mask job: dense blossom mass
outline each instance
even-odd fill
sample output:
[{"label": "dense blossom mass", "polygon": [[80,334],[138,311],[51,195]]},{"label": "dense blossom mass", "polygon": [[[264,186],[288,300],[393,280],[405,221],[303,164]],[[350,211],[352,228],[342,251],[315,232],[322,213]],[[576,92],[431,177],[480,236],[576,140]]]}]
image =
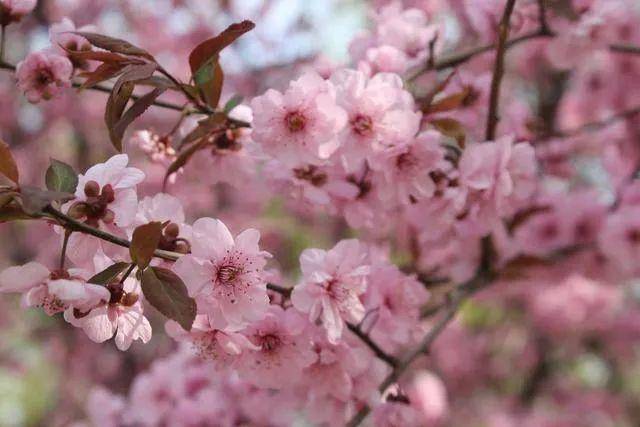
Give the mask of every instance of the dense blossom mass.
[{"label": "dense blossom mass", "polygon": [[[382,0],[370,2],[369,25],[349,42],[347,62],[333,62],[323,56],[299,59],[290,65],[250,65],[246,57],[267,49],[274,12],[268,2],[219,2],[213,14],[192,2],[121,2],[103,0],[82,6],[62,1],[0,0],[0,68],[14,75],[0,82],[0,216],[2,239],[0,293],[19,296],[18,306],[45,312],[38,338],[48,333],[47,350],[62,352],[47,363],[67,364],[59,401],[42,419],[11,423],[88,426],[434,426],[638,426],[640,354],[640,144],[640,6],[635,0]],[[0,302],[0,330],[14,317],[11,295]],[[254,20],[217,27],[246,13]],[[306,31],[303,18],[289,31]],[[37,32],[37,44],[19,38]]]}]

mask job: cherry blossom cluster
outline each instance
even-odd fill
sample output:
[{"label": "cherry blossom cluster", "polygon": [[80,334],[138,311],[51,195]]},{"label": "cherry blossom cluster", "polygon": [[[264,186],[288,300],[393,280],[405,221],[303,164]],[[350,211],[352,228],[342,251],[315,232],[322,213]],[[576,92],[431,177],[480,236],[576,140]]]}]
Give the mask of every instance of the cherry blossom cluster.
[{"label": "cherry blossom cluster", "polygon": [[[0,272],[0,293],[18,294],[23,308],[39,308],[48,316],[58,315],[95,343],[113,340],[120,351],[152,348],[166,336],[170,349],[139,372],[123,395],[95,386],[86,398],[86,419],[77,426],[324,425],[420,426],[495,425],[632,426],[637,420],[637,385],[630,380],[639,369],[640,315],[637,280],[640,275],[640,104],[640,8],[632,0],[573,0],[378,1],[369,28],[351,40],[348,63],[332,63],[320,58],[282,73],[278,79],[223,75],[220,51],[254,27],[246,20],[199,44],[188,54],[192,80],[183,82],[160,64],[165,59],[124,41],[101,35],[98,27],[77,28],[69,17],[49,26],[50,48],[30,53],[13,68],[0,56],[0,66],[16,72],[14,82],[27,101],[45,109],[64,103],[72,87],[110,92],[104,115],[109,138],[120,153],[77,174],[70,166],[53,160],[46,174],[47,190],[35,190],[21,168],[30,155],[0,141],[0,219],[45,220],[48,233],[62,249],[42,248],[60,255],[7,267]],[[0,0],[0,27],[17,24],[35,7],[35,2]],[[286,233],[273,231],[273,217],[300,225],[303,244],[286,242]],[[139,126],[122,139],[126,127],[148,109]]]}]

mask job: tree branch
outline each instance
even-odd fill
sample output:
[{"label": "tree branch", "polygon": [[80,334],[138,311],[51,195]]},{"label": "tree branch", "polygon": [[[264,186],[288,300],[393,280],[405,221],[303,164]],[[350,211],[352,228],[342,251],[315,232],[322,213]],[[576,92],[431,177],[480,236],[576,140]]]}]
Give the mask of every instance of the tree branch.
[{"label": "tree branch", "polygon": [[498,113],[501,82],[504,74],[504,59],[507,47],[507,41],[510,25],[510,18],[515,6],[515,0],[508,0],[499,25],[499,33],[496,51],[496,57],[494,65],[490,94],[489,104],[489,108],[485,138],[486,141],[494,140],[497,126],[499,119]]},{"label": "tree branch", "polygon": [[[434,325],[431,330],[427,333],[419,345],[400,360],[392,371],[379,386],[379,391],[382,393],[401,376],[412,363],[416,359],[421,355],[427,353],[438,336],[444,331],[446,327],[454,318],[459,308],[469,295],[484,287],[492,281],[494,275],[484,272],[479,272],[476,276],[458,287],[455,295],[451,298],[443,315]],[[347,424],[348,427],[356,427],[364,420],[371,410],[369,406],[364,406]]]},{"label": "tree branch", "polygon": [[[121,238],[99,229],[92,227],[73,218],[63,213],[49,205],[43,211],[56,219],[61,226],[68,230],[75,231],[94,236],[119,246],[129,248],[131,244],[129,240]],[[183,255],[179,253],[156,249],[154,255],[159,258],[171,261],[175,261]]]},{"label": "tree branch", "polygon": [[[151,104],[157,107],[181,112],[186,115],[199,114],[210,114],[215,111],[208,109],[197,109],[191,108],[187,109],[183,106],[163,101],[156,100]],[[98,84],[87,88],[90,90],[96,91],[108,94],[112,92],[112,87],[106,85]],[[230,124],[235,128],[244,128],[251,127],[250,123],[244,121],[231,118],[228,118]],[[12,72],[16,72],[16,66],[0,60],[0,69],[7,70]],[[72,82],[72,86],[75,88],[80,88],[83,84],[79,82]],[[141,96],[132,94],[131,99],[138,100]],[[176,80],[173,84],[180,84]],[[178,87],[182,92],[187,93],[186,91],[183,91]],[[190,97],[189,101],[193,102]]]}]

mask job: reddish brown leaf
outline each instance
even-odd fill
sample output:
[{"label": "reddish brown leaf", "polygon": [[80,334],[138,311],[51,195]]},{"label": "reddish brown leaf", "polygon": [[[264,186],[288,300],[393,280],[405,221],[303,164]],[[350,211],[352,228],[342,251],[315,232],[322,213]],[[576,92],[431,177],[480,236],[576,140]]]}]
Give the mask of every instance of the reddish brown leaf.
[{"label": "reddish brown leaf", "polygon": [[89,41],[94,46],[108,51],[127,55],[143,57],[150,60],[155,61],[152,55],[146,51],[124,40],[108,36],[90,32],[75,32],[73,33],[83,37]]},{"label": "reddish brown leaf", "polygon": [[127,128],[132,122],[146,111],[165,90],[164,88],[157,88],[152,91],[137,99],[129,109],[124,113],[113,127],[110,133],[113,145],[121,151],[122,147],[122,139]]},{"label": "reddish brown leaf", "polygon": [[11,153],[8,145],[4,141],[0,139],[0,173],[12,181],[17,185],[19,181],[19,174],[16,162]]},{"label": "reddish brown leaf", "polygon": [[170,270],[158,267],[151,267],[146,269],[142,275],[141,286],[145,297],[148,302],[161,313],[170,319],[174,320],[180,324],[183,329],[190,330],[196,315],[197,306],[195,300],[189,296],[186,286],[179,276]]},{"label": "reddish brown leaf", "polygon": [[466,134],[464,128],[461,123],[454,119],[450,118],[443,118],[430,121],[431,124],[442,133],[445,135],[455,139],[460,147],[464,149],[466,138]]},{"label": "reddish brown leaf", "polygon": [[115,125],[119,120],[133,92],[134,84],[130,82],[128,82],[119,86],[119,88],[114,87],[108,99],[105,110],[105,120],[109,133],[110,139],[117,151],[122,152],[122,141],[116,137],[114,131]]},{"label": "reddish brown leaf", "polygon": [[128,62],[133,60],[128,57],[115,53],[106,51],[88,50],[79,51],[75,51],[67,49],[62,46],[66,51],[72,59],[83,60],[97,61],[106,62]]},{"label": "reddish brown leaf", "polygon": [[464,105],[465,102],[468,98],[471,91],[471,87],[466,87],[463,91],[448,96],[443,98],[436,102],[431,104],[422,110],[426,114],[428,114],[448,111],[452,110],[457,109]]},{"label": "reddish brown leaf", "polygon": [[136,227],[133,233],[130,248],[130,253],[132,260],[141,270],[147,267],[153,257],[154,253],[160,242],[162,235],[162,223],[158,222],[152,222]]},{"label": "reddish brown leaf", "polygon": [[81,84],[80,90],[90,88],[101,82],[112,78],[121,73],[126,66],[126,64],[119,62],[105,62],[97,67],[94,71],[81,73],[79,76],[87,79]]},{"label": "reddish brown leaf", "polygon": [[217,36],[204,41],[195,47],[190,54],[189,58],[189,62],[192,73],[194,74],[207,62],[213,57],[218,55],[223,49],[232,43],[241,36],[255,27],[253,22],[246,20],[240,23],[234,23]]}]

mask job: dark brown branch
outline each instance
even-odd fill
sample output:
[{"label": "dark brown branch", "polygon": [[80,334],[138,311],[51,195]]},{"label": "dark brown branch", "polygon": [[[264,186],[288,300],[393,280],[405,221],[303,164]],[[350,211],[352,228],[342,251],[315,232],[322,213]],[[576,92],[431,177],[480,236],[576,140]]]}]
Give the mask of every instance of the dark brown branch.
[{"label": "dark brown branch", "polygon": [[510,18],[515,6],[515,0],[508,0],[499,25],[499,32],[496,50],[496,57],[494,65],[493,74],[491,85],[487,123],[485,135],[485,140],[494,140],[496,131],[499,120],[498,112],[501,82],[504,75],[504,63],[510,24]]},{"label": "dark brown branch", "polygon": [[372,350],[377,357],[385,362],[393,368],[397,366],[398,362],[395,357],[388,354],[384,351],[366,334],[357,326],[347,322],[348,329],[352,332]]},{"label": "dark brown branch", "polygon": [[[59,211],[51,206],[47,206],[44,210],[44,212],[52,216],[65,229],[86,234],[92,235],[101,239],[119,246],[129,248],[131,244],[129,240],[121,238],[99,229],[92,227],[73,218]],[[182,254],[158,249],[154,253],[154,255],[159,258],[171,261],[175,261],[184,254]]]}]

